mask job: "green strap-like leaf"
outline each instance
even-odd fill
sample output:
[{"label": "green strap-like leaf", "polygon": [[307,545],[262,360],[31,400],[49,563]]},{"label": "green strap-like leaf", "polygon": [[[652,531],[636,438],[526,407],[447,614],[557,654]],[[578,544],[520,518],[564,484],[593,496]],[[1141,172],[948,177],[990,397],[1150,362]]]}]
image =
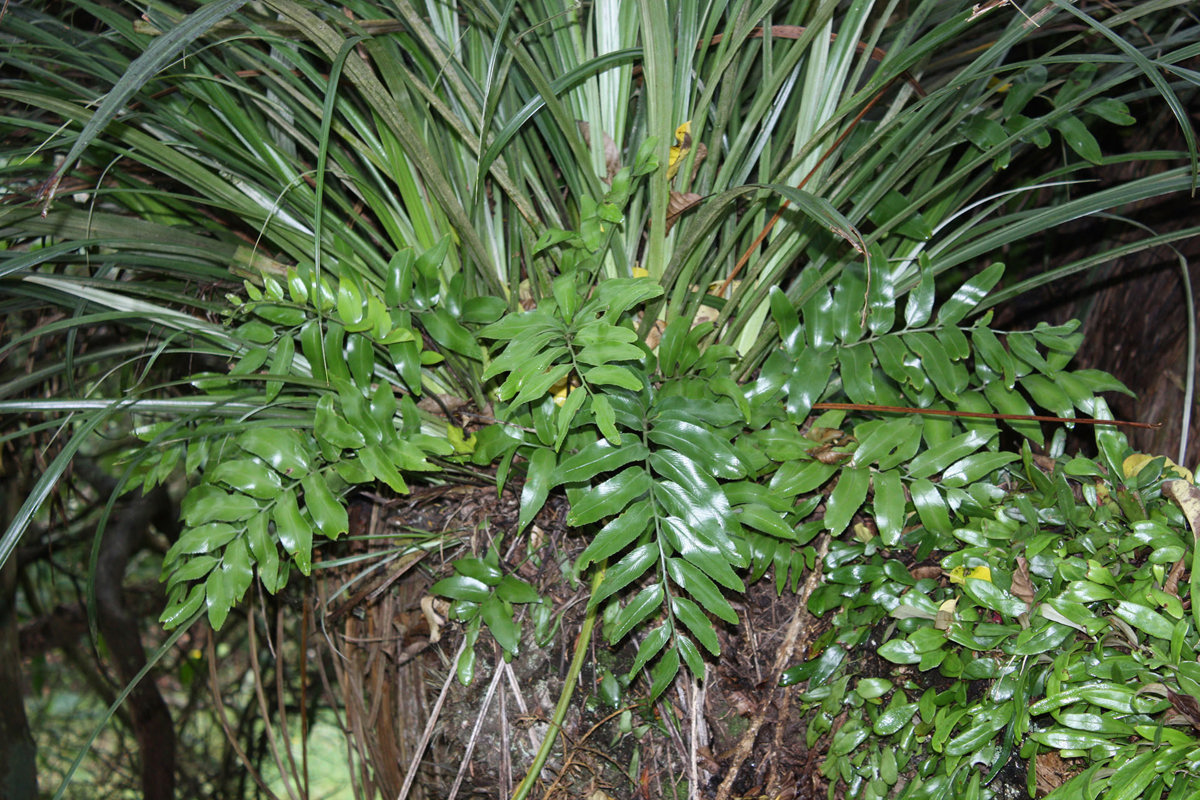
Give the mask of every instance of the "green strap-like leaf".
[{"label": "green strap-like leaf", "polygon": [[654,563],[658,560],[659,549],[657,543],[649,542],[630,551],[615,565],[608,568],[600,585],[593,593],[588,607],[593,607],[641,576]]},{"label": "green strap-like leaf", "polygon": [[662,624],[650,631],[644,638],[639,646],[630,670],[629,675],[634,676],[659,653],[670,638],[670,625]]},{"label": "green strap-like leaf", "polygon": [[674,557],[666,559],[667,573],[675,583],[697,601],[709,612],[733,625],[738,624],[738,616],[714,582],[698,568],[684,559]]},{"label": "green strap-like leaf", "polygon": [[530,457],[526,479],[521,493],[518,526],[518,532],[523,531],[541,509],[553,484],[553,477],[557,461],[556,454],[548,448],[537,448]]},{"label": "green strap-like leaf", "polygon": [[974,452],[985,445],[993,438],[994,434],[980,431],[970,431],[948,440],[923,452],[911,461],[909,467],[909,475],[914,478],[927,478],[944,469],[956,461]]},{"label": "green strap-like leaf", "polygon": [[675,419],[660,419],[647,436],[650,440],[682,455],[721,478],[736,479],[745,476],[745,469],[740,460],[728,443],[704,427]]},{"label": "green strap-like leaf", "polygon": [[838,482],[830,496],[827,506],[824,522],[826,529],[836,536],[847,528],[853,516],[865,501],[870,479],[870,471],[866,468],[845,468],[839,474]]},{"label": "green strap-like leaf", "polygon": [[301,482],[304,492],[305,505],[317,527],[323,535],[333,539],[348,531],[348,515],[345,507],[327,485],[324,475],[315,472],[304,476]]},{"label": "green strap-like leaf", "polygon": [[697,604],[688,598],[680,596],[671,597],[671,611],[712,655],[720,655],[720,648],[716,633],[711,622]]},{"label": "green strap-like leaf", "polygon": [[663,583],[655,583],[644,588],[622,609],[615,622],[606,632],[607,638],[611,645],[617,643],[635,627],[661,607],[665,597]]},{"label": "green strap-like leaf", "polygon": [[899,473],[891,470],[876,473],[873,478],[874,488],[874,499],[873,508],[877,528],[885,546],[892,547],[898,543],[905,524],[905,496]]},{"label": "green strap-like leaf", "polygon": [[935,533],[950,533],[951,525],[948,507],[945,500],[935,484],[923,478],[912,482],[910,489],[913,501],[922,523],[926,528]]},{"label": "green strap-like leaf", "polygon": [[126,101],[144,86],[163,67],[175,59],[184,48],[222,19],[228,16],[245,4],[246,0],[218,0],[203,6],[157,38],[133,61],[113,88],[108,92],[64,159],[61,166],[52,179],[47,196],[47,202],[52,200],[63,170],[72,169],[77,160],[106,125],[119,114]]},{"label": "green strap-like leaf", "polygon": [[827,347],[822,349],[808,348],[794,362],[790,377],[787,381],[787,410],[789,419],[794,422],[802,422],[808,415],[814,403],[818,401],[828,385],[836,355],[833,349]]},{"label": "green strap-like leaf", "polygon": [[905,334],[904,339],[909,348],[921,358],[921,366],[941,395],[951,402],[958,401],[958,392],[965,388],[968,376],[963,365],[953,363],[942,344],[932,335],[922,332]]},{"label": "green strap-like leaf", "polygon": [[917,285],[909,294],[905,309],[905,323],[907,328],[915,328],[925,325],[931,316],[934,299],[935,285],[935,277],[933,269],[928,264],[928,256],[922,252],[920,263],[920,278]]},{"label": "green strap-like leaf", "polygon": [[642,444],[623,445],[615,448],[606,441],[602,440],[587,445],[577,453],[564,459],[555,473],[554,485],[588,481],[603,472],[614,470],[631,462],[644,460],[649,454],[648,449]]}]

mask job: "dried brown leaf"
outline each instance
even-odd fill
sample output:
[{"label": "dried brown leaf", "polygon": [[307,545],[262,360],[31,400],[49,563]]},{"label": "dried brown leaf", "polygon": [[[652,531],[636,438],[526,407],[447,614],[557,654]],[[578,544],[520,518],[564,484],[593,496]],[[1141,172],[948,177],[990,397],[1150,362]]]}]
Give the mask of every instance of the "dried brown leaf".
[{"label": "dried brown leaf", "polygon": [[814,458],[822,463],[829,465],[838,465],[851,458],[852,454],[833,450],[833,444],[822,444],[811,450],[810,453]]},{"label": "dried brown leaf", "polygon": [[678,192],[672,191],[669,195],[666,223],[668,232],[676,222],[681,214],[698,204],[703,199],[702,195],[691,192]]},{"label": "dried brown leaf", "polygon": [[1011,593],[1032,608],[1035,598],[1035,592],[1031,582],[1028,566],[1028,562],[1024,556],[1018,556],[1017,561],[1017,567],[1012,576]]},{"label": "dried brown leaf", "polygon": [[1178,598],[1178,585],[1184,571],[1185,565],[1185,559],[1181,558],[1173,565],[1164,582],[1162,590]]},{"label": "dried brown leaf", "polygon": [[941,577],[943,571],[941,567],[937,565],[925,565],[921,566],[914,566],[908,569],[914,580],[931,579],[937,579]]},{"label": "dried brown leaf", "polygon": [[1196,539],[1200,542],[1200,487],[1184,480],[1176,479],[1163,482],[1162,489],[1167,494],[1181,507]]},{"label": "dried brown leaf", "polygon": [[[621,169],[620,152],[614,140],[607,132],[602,130],[603,149],[607,174],[605,179],[610,182],[615,174]],[[590,125],[584,121],[576,121],[585,143],[591,146]]]},{"label": "dried brown leaf", "polygon": [[1185,718],[1193,728],[1200,730],[1200,704],[1190,695],[1176,693],[1168,687],[1166,691],[1167,697],[1175,711]]},{"label": "dried brown leaf", "polygon": [[645,338],[645,343],[651,350],[655,350],[658,346],[665,331],[666,323],[662,320],[656,320]]},{"label": "dried brown leaf", "polygon": [[1075,764],[1064,761],[1055,750],[1037,754],[1035,761],[1036,795],[1039,797],[1043,797],[1081,771]]}]

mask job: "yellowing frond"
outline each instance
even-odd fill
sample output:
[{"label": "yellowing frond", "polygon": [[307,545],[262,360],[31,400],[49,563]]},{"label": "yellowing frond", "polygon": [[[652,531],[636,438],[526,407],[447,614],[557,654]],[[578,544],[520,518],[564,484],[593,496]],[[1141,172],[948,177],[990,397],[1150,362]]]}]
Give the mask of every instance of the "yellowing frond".
[{"label": "yellowing frond", "polygon": [[680,125],[675,132],[676,144],[672,145],[670,150],[667,173],[668,180],[672,179],[677,172],[682,161],[690,150],[692,143],[690,128],[691,124],[689,120]]}]

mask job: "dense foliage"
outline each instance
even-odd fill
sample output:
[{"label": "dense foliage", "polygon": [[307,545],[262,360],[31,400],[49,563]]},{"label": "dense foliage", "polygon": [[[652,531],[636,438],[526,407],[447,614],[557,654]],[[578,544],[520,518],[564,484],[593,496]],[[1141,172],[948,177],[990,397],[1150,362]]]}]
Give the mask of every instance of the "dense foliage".
[{"label": "dense foliage", "polygon": [[[830,537],[824,584],[808,601],[814,613],[835,616],[821,655],[787,676],[809,682],[810,746],[831,733],[826,775],[856,797],[977,795],[1014,752],[1027,760],[1052,747],[1091,761],[1064,794],[1103,774],[1112,797],[1188,796],[1194,738],[1162,713],[1200,685],[1188,658],[1199,636],[1178,592],[1194,545],[1178,508],[1160,498],[1160,469],[1124,474],[1121,437],[1101,432],[1099,460],[1069,459],[1038,422],[813,407],[831,402],[988,414],[1106,417],[1100,393],[1124,388],[1099,371],[1068,369],[1081,338],[1074,325],[996,331],[989,308],[1112,256],[1195,234],[1196,228],[1143,238],[1028,280],[1004,284],[1004,253],[1063,223],[1193,187],[1197,150],[1182,100],[1198,80],[1178,63],[1196,51],[1199,29],[1165,2],[1105,10],[1056,1],[1025,9],[944,2],[852,3],[617,4],[390,4],[212,3],[191,14],[157,3],[143,17],[77,0],[73,28],[30,6],[9,7],[10,67],[0,89],[18,144],[5,163],[8,182],[33,173],[59,196],[0,210],[5,311],[64,308],[64,319],[13,331],[4,352],[28,353],[46,333],[119,325],[149,343],[110,352],[64,352],[43,377],[65,377],[74,435],[0,541],[0,560],[9,556],[67,462],[98,426],[119,421],[141,441],[103,454],[128,489],[188,477],[181,534],[162,559],[168,629],[206,619],[217,630],[256,581],[271,594],[319,564],[321,544],[347,533],[346,497],[360,487],[483,480],[520,488],[519,536],[554,492],[566,494],[570,524],[587,543],[572,572],[591,581],[588,627],[599,616],[609,643],[633,637],[654,698],[684,669],[701,679],[747,583],[770,573],[781,592],[815,566],[818,536]],[[523,645],[519,609],[540,600],[535,588],[502,570],[494,553],[462,556],[436,585],[468,632],[457,675],[469,682],[484,629],[513,657]],[[1179,117],[1189,152],[1130,154],[1103,149],[1146,103]],[[913,672],[856,677],[845,656],[857,646],[946,679],[935,687]],[[1140,159],[1155,169],[1109,185],[1086,182],[1111,164]],[[5,411],[57,411],[53,401],[9,399]],[[915,577],[913,563],[935,564],[950,577]],[[10,378],[0,395],[14,399],[32,384]]]},{"label": "dense foliage", "polygon": [[[835,616],[811,661],[788,670],[785,681],[809,681],[803,700],[811,710],[807,741],[811,746],[843,711],[849,716],[834,732],[822,773],[857,797],[884,797],[901,788],[905,797],[979,797],[1017,755],[1030,796],[1082,797],[1188,797],[1195,791],[1194,761],[1198,751],[1196,701],[1197,587],[1183,578],[1195,566],[1195,532],[1200,529],[1200,494],[1189,472],[1143,456],[1129,456],[1123,438],[1110,432],[1098,435],[1100,457],[1033,457],[1027,448],[1010,466],[975,484],[974,498],[964,498],[953,526],[914,526],[894,548],[872,535],[833,543],[826,561],[826,584],[809,600],[813,612]],[[854,662],[848,654],[865,645],[878,649],[879,663]],[[1047,759],[1048,752],[1077,760],[1070,767]],[[924,567],[902,562],[911,553]]]}]

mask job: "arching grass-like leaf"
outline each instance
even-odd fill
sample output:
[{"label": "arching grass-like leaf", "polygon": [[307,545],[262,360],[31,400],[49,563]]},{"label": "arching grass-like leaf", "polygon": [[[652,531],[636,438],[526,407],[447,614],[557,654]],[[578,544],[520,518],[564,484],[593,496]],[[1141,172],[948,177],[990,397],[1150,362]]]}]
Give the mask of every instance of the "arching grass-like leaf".
[{"label": "arching grass-like leaf", "polygon": [[[169,31],[153,41],[139,57],[130,64],[126,72],[114,87],[110,90],[63,160],[63,168],[69,168],[99,134],[121,111],[121,107],[161,69],[178,55],[180,51],[211,28],[215,24],[244,5],[245,0],[220,0],[197,10]],[[48,200],[52,199],[58,184],[58,175],[48,191]]]}]

